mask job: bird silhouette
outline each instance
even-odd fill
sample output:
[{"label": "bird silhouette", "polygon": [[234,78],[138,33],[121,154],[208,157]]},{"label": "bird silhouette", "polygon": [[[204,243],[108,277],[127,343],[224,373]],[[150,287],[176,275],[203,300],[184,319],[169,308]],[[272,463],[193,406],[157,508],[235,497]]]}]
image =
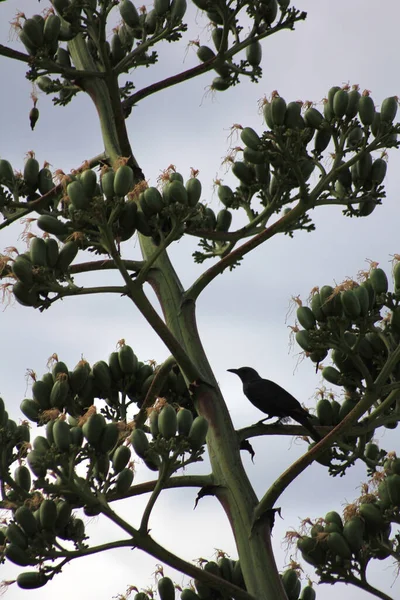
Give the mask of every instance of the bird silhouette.
[{"label": "bird silhouette", "polygon": [[242,367],[237,369],[228,369],[228,371],[238,375],[243,384],[243,392],[248,399],[254,406],[267,415],[261,422],[274,417],[278,417],[278,422],[291,418],[302,425],[307,429],[314,441],[318,441],[322,439],[321,435],[314,428],[311,423],[311,418],[309,414],[291,394],[275,382],[262,378],[255,369],[248,367]]}]

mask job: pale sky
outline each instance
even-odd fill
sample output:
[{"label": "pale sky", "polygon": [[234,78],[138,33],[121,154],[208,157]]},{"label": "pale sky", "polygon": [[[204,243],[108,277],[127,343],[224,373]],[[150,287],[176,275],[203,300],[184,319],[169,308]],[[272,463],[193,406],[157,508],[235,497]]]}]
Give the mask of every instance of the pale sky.
[{"label": "pale sky", "polygon": [[[133,151],[151,185],[171,162],[187,178],[191,167],[198,169],[203,188],[202,201],[210,202],[216,211],[221,207],[211,183],[217,175],[229,185],[236,181],[219,166],[228,150],[229,128],[235,123],[253,127],[260,135],[264,125],[258,110],[258,100],[276,90],[287,100],[321,101],[332,85],[359,84],[361,90],[369,89],[377,107],[385,97],[400,94],[398,54],[398,28],[400,9],[397,0],[387,0],[378,8],[373,0],[297,1],[295,7],[308,12],[307,20],[298,24],[295,32],[282,32],[263,42],[263,79],[257,86],[247,81],[224,93],[206,94],[213,77],[210,73],[142,101],[132,112],[127,124]],[[291,297],[300,294],[304,301],[313,287],[340,281],[367,267],[366,259],[376,260],[389,274],[392,254],[400,253],[398,242],[400,162],[397,150],[390,153],[386,181],[387,197],[368,219],[345,219],[337,206],[315,211],[316,232],[277,237],[247,256],[240,267],[217,278],[198,300],[198,323],[203,342],[237,429],[258,421],[261,415],[242,395],[240,381],[225,370],[250,364],[264,376],[278,382],[309,407],[315,406],[314,393],[322,382],[309,361],[299,361],[299,348],[291,348],[288,325],[294,324],[294,316],[286,319]],[[25,378],[28,367],[41,375],[46,371],[46,361],[55,352],[72,369],[83,354],[90,363],[107,358],[120,338],[125,338],[142,360],[167,358],[168,352],[127,299],[114,296],[66,299],[42,314],[17,304],[3,309],[1,320],[3,354],[0,363],[0,391],[13,418],[20,419],[19,403],[31,394]],[[53,107],[51,100],[40,93],[39,102],[40,118],[33,133],[29,126],[31,84],[24,78],[24,65],[0,57],[1,90],[0,131],[0,157],[9,160],[17,170],[22,168],[25,153],[33,149],[40,163],[47,159],[55,170],[61,168],[66,172],[103,150],[96,114],[89,100],[80,95],[67,108]],[[237,558],[235,547],[224,513],[214,498],[204,498],[193,512],[196,490],[164,492],[151,520],[153,537],[188,560],[203,556],[211,559],[217,547]],[[155,560],[134,551],[122,550],[76,561],[48,585],[29,594],[32,599],[94,598],[108,600],[124,592],[129,584],[147,588],[154,583]],[[340,510],[360,494],[360,484],[368,478],[363,464],[351,468],[345,478],[333,478],[318,464],[303,473],[279,501],[284,520],[277,519],[273,537],[277,564],[282,571],[291,558],[281,542],[286,531],[299,528],[300,518],[323,516],[329,510]],[[254,439],[255,465],[243,454],[243,462],[259,496],[307,447],[302,441],[275,437]],[[208,45],[210,35],[200,14],[190,2],[187,18],[189,30],[181,44],[163,45],[159,65],[133,74],[136,89],[199,63],[188,41],[198,39]],[[23,51],[9,24],[17,11],[43,11],[47,2],[8,0],[0,4],[0,42]],[[197,240],[182,240],[171,247],[170,255],[185,288],[210,264],[194,265],[191,256]],[[394,598],[400,597],[400,585],[391,559],[370,566],[370,582]],[[318,586],[317,600],[363,600],[368,594],[349,586]],[[112,526],[102,520],[85,519],[93,545],[119,536]],[[0,252],[12,244],[24,251],[20,223],[1,232]],[[397,432],[379,431],[376,437],[386,450],[400,450]],[[121,503],[121,513],[136,522],[143,501]],[[139,247],[135,237],[124,245],[124,256],[139,259]],[[6,562],[1,568],[0,580],[14,578],[21,570]],[[13,586],[6,597],[16,600],[27,599],[28,593]],[[90,279],[105,283],[118,280],[107,273]],[[304,563],[304,572],[316,581],[312,567]],[[137,481],[148,478],[147,471],[139,467]],[[166,567],[165,572],[181,584],[182,578]],[[243,221],[243,214],[234,216],[234,225]]]}]

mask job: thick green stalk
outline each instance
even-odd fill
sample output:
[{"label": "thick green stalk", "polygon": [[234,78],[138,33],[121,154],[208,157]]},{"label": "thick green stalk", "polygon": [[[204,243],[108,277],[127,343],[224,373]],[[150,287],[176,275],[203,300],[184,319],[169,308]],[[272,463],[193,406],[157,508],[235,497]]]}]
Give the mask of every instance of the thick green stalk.
[{"label": "thick green stalk", "polygon": [[[234,534],[248,591],[259,599],[277,600],[286,598],[277,570],[270,542],[270,530],[267,523],[251,535],[253,511],[257,503],[257,498],[244,470],[240,456],[237,436],[232,424],[226,405],[216,382],[199,337],[195,317],[195,303],[191,301],[183,303],[183,292],[181,284],[165,252],[153,266],[150,282],[160,301],[166,322],[175,336],[188,353],[190,358],[207,381],[213,382],[212,386],[203,384],[195,388],[194,399],[199,413],[206,417],[210,425],[207,441],[214,482],[217,487],[215,494],[226,512]],[[145,259],[154,252],[151,241],[147,238],[141,238],[142,253]]]},{"label": "thick green stalk", "polygon": [[[181,366],[190,383],[190,370],[185,367],[191,361],[208,384],[202,384],[195,388],[194,398],[198,411],[208,419],[210,427],[207,441],[216,489],[216,495],[224,508],[233,530],[248,591],[259,600],[287,600],[277,569],[270,543],[270,526],[266,523],[251,535],[251,527],[253,511],[258,501],[241,462],[237,437],[225,404],[200,341],[195,320],[195,302],[190,300],[183,303],[184,290],[165,251],[156,260],[149,274],[148,281],[153,286],[163,310],[166,324],[180,346],[186,351],[190,360]],[[119,118],[121,107],[115,101],[115,83],[111,73],[109,78],[98,80],[92,79],[79,82],[94,102],[99,115],[106,154],[113,164],[120,155],[132,156],[125,127],[121,125]],[[93,71],[94,67],[83,39],[79,35],[69,44],[72,58],[76,67]],[[145,260],[150,259],[156,250],[151,240],[141,236],[142,255]]]}]

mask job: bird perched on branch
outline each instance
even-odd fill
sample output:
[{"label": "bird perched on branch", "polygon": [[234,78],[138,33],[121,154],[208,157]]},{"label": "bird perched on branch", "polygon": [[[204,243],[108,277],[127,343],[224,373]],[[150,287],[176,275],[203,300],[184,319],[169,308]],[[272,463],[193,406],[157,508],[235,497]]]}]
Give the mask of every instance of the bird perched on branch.
[{"label": "bird perched on branch", "polygon": [[318,441],[322,439],[320,435],[311,424],[311,418],[309,414],[292,395],[280,386],[272,381],[263,378],[258,374],[256,370],[250,367],[242,367],[238,369],[229,369],[227,370],[239,376],[243,384],[243,392],[248,399],[254,406],[267,415],[261,422],[273,417],[278,417],[278,422],[289,417],[301,424],[307,429],[314,441]]}]

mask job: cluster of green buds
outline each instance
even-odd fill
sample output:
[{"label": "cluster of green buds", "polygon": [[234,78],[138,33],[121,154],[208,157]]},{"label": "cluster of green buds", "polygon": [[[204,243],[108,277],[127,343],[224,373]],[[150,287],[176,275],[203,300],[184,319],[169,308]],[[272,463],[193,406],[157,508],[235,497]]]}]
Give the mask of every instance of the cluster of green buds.
[{"label": "cluster of green buds", "polygon": [[[106,401],[108,414],[113,418],[126,418],[126,411],[131,405],[142,406],[158,372],[153,365],[139,361],[133,350],[124,340],[120,340],[118,350],[111,353],[108,362],[101,360],[91,366],[85,359],[81,359],[73,370],[69,370],[67,365],[58,359],[57,355],[53,355],[52,359],[55,363],[51,373],[46,373],[39,380],[33,372],[32,398],[25,398],[21,403],[21,411],[31,421],[37,423],[47,422],[46,413],[53,410],[67,413],[70,417],[80,419],[97,398]],[[184,379],[179,369],[172,369],[163,382],[159,395],[172,402],[177,402],[181,405],[191,405],[189,393]]]},{"label": "cluster of green buds", "polygon": [[322,582],[331,583],[338,581],[352,581],[352,576],[363,576],[370,559],[383,560],[391,556],[398,557],[400,548],[398,539],[391,534],[391,523],[397,523],[399,518],[400,494],[400,460],[390,455],[386,460],[383,470],[375,473],[372,482],[375,491],[371,492],[368,485],[363,486],[363,493],[358,500],[345,508],[343,518],[335,511],[328,512],[325,517],[314,522],[307,520],[309,527],[307,534],[288,534],[288,538],[295,539],[303,559],[314,567]]},{"label": "cluster of green buds", "polygon": [[208,422],[203,416],[194,416],[191,410],[180,407],[177,411],[172,404],[162,403],[160,407],[155,405],[150,412],[150,432],[153,437],[151,441],[143,429],[135,428],[132,433],[130,440],[136,453],[151,470],[160,470],[162,463],[166,464],[170,473],[184,465],[179,457],[188,452],[191,456],[188,462],[183,463],[194,462],[202,452],[208,429]]},{"label": "cluster of green buds", "polygon": [[[353,458],[361,458],[371,470],[383,459],[379,447],[375,453],[375,444],[366,444],[371,440],[375,427],[384,426],[391,429],[397,427],[399,416],[396,407],[396,390],[399,384],[399,359],[397,355],[400,338],[399,313],[400,265],[396,262],[393,269],[393,291],[389,291],[389,282],[386,273],[373,262],[368,272],[361,273],[361,283],[349,280],[335,287],[328,285],[314,289],[308,306],[300,305],[297,309],[297,319],[302,328],[295,327],[295,339],[307,356],[320,367],[324,381],[344,390],[344,399],[340,404],[336,399],[321,398],[317,404],[317,416],[321,425],[334,426],[341,422],[358,404],[368,391],[373,389],[377,397],[367,416],[359,424],[367,427],[359,439],[355,436],[345,436],[343,441],[349,445],[348,450]],[[328,452],[318,459],[329,466],[332,455]],[[329,365],[319,364],[329,357],[333,363]],[[353,447],[359,442],[356,454]],[[349,459],[344,459],[347,466]]]}]

